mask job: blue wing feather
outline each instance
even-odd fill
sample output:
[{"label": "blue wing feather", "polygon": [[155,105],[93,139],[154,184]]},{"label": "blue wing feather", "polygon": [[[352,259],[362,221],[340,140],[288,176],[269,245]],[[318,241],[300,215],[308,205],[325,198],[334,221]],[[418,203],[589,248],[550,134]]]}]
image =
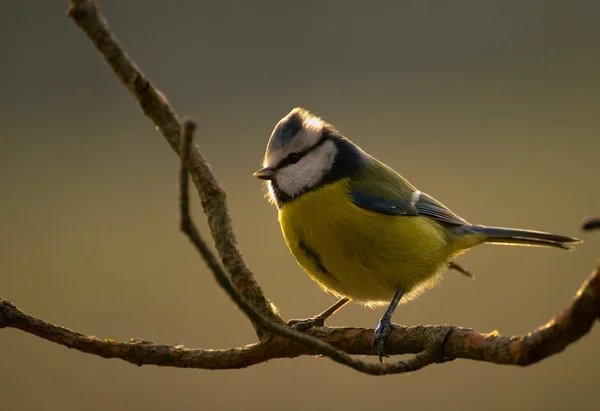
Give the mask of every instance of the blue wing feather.
[{"label": "blue wing feather", "polygon": [[418,209],[408,201],[397,200],[369,194],[363,192],[355,189],[351,191],[352,202],[356,205],[364,209],[383,214],[395,216],[408,216],[410,215],[415,216],[419,214]]},{"label": "blue wing feather", "polygon": [[351,191],[352,202],[360,208],[387,215],[398,216],[425,216],[431,218],[440,222],[455,225],[468,225],[468,222],[455,214],[436,200],[426,194],[422,194],[417,202],[413,204],[409,201],[387,198],[375,195],[367,194],[355,189]]}]

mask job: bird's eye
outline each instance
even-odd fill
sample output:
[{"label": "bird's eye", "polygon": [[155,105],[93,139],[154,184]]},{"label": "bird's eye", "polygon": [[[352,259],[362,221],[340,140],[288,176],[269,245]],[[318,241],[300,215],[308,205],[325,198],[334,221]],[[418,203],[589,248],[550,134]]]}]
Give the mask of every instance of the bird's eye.
[{"label": "bird's eye", "polygon": [[298,153],[292,153],[287,156],[287,161],[285,161],[289,164],[292,164],[296,163],[302,158],[302,154]]}]

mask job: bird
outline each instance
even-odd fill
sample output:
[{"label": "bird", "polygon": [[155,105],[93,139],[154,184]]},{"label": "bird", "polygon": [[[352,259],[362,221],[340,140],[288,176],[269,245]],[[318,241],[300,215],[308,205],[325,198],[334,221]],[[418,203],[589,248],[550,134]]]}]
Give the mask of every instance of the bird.
[{"label": "bird", "polygon": [[276,124],[268,141],[262,167],[252,175],[266,182],[268,199],[278,208],[278,218],[284,239],[295,260],[321,288],[339,298],[338,302],[313,319],[308,325],[321,324],[331,315],[351,301],[373,308],[388,306],[375,329],[372,343],[381,363],[386,356],[385,349],[388,336],[394,324],[392,317],[398,305],[411,300],[436,284],[445,268],[461,268],[453,261],[457,256],[478,245],[485,243],[551,247],[569,250],[580,239],[537,231],[471,224],[431,196],[419,190],[394,170],[364,151],[330,124],[303,108],[297,106]]}]

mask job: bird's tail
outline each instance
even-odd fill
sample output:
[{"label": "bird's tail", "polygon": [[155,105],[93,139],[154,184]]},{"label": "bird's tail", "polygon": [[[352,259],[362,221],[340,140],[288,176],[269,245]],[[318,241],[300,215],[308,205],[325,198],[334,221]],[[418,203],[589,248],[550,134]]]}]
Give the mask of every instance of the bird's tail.
[{"label": "bird's tail", "polygon": [[483,226],[474,225],[468,228],[470,232],[484,236],[483,243],[515,245],[536,246],[543,246],[559,248],[568,250],[572,249],[573,244],[581,242],[582,241],[576,238],[558,235],[550,233],[537,231]]}]

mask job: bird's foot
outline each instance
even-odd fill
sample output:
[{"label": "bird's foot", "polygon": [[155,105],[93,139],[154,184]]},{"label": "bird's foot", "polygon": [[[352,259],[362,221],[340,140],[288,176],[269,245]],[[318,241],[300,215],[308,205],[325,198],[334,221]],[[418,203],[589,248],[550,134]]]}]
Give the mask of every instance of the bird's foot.
[{"label": "bird's foot", "polygon": [[372,345],[375,349],[378,355],[380,363],[383,363],[383,357],[389,357],[385,353],[385,348],[389,334],[391,329],[395,329],[401,327],[398,325],[393,323],[389,320],[382,319],[379,323],[375,330],[374,336],[372,340]]},{"label": "bird's foot", "polygon": [[325,324],[325,319],[319,315],[314,317],[305,319],[294,319],[287,322],[287,326],[297,331],[304,332],[314,327],[323,327]]}]

